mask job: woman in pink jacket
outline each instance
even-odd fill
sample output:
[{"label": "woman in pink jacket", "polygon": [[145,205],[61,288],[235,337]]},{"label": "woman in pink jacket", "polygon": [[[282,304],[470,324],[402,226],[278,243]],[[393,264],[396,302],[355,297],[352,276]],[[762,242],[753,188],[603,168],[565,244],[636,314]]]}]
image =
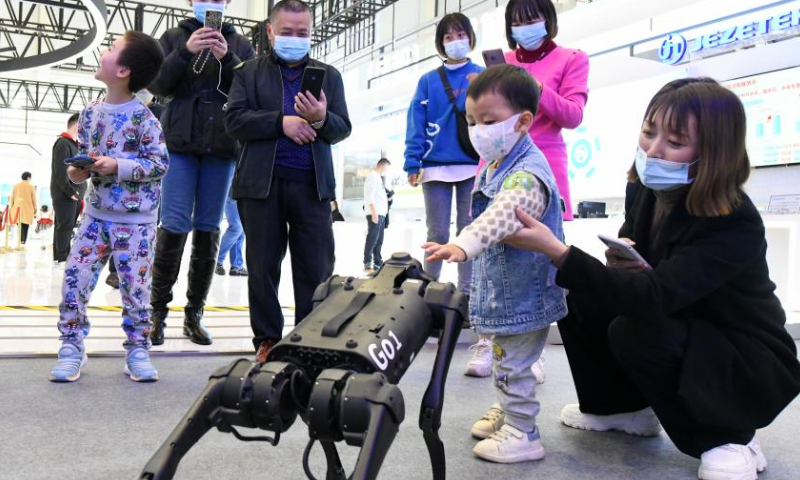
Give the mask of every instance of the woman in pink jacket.
[{"label": "woman in pink jacket", "polygon": [[[506,63],[522,67],[538,81],[541,93],[538,112],[529,131],[534,142],[544,154],[554,174],[563,204],[563,219],[568,222],[574,218],[570,195],[568,169],[568,154],[561,133],[562,128],[574,129],[579,126],[583,118],[583,110],[588,98],[587,82],[589,65],[588,56],[583,52],[558,46],[553,40],[558,31],[556,10],[551,0],[510,0],[505,11],[506,36],[511,51],[505,55]],[[487,337],[480,337],[477,343],[472,346],[473,354],[467,366],[466,375],[481,377],[491,375],[492,355],[491,340]],[[538,383],[544,383],[544,355],[542,354],[532,370]],[[502,417],[498,415],[493,421],[501,421]],[[478,170],[484,165],[482,160]]]},{"label": "woman in pink jacket", "polygon": [[588,98],[587,84],[589,65],[588,56],[584,52],[559,46],[553,41],[558,31],[556,11],[551,0],[511,0],[507,6],[505,14],[507,42],[512,50],[505,55],[506,62],[523,68],[539,82],[541,90],[539,111],[529,132],[535,143],[545,155],[554,173],[565,208],[563,218],[567,221],[574,219],[570,195],[568,171],[568,154],[561,133],[562,128],[575,129],[582,123],[583,110]]}]

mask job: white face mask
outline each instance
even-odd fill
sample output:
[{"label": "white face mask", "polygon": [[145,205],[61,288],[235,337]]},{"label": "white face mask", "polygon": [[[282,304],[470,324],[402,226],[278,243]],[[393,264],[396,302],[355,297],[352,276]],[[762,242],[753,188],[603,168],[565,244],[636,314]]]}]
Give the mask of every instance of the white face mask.
[{"label": "white face mask", "polygon": [[481,157],[490,162],[500,159],[506,156],[516,144],[519,140],[524,132],[517,132],[514,128],[522,114],[514,115],[505,121],[489,125],[477,125],[469,127],[469,134],[471,142],[476,151]]},{"label": "white face mask", "polygon": [[448,58],[458,61],[465,59],[469,53],[470,49],[470,43],[468,39],[462,39],[449,42],[444,44],[444,48]]}]

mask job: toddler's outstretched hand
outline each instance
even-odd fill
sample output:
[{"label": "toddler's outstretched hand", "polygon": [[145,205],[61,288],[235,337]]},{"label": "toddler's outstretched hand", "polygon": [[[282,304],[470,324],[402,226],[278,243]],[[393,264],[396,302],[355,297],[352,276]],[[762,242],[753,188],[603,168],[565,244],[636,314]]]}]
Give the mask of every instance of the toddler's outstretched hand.
[{"label": "toddler's outstretched hand", "polygon": [[433,242],[428,242],[422,245],[422,247],[427,253],[431,254],[426,260],[430,262],[445,260],[449,263],[466,261],[466,253],[459,247],[453,244],[440,245],[440,244]]}]

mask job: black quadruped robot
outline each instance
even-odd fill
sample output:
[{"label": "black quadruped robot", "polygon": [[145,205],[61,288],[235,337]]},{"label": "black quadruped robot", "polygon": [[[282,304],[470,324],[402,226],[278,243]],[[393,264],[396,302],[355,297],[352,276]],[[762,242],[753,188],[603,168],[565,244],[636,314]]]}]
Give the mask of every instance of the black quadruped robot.
[{"label": "black quadruped robot", "polygon": [[[467,297],[456,291],[453,285],[435,282],[408,253],[395,253],[372,279],[334,276],[317,288],[313,297],[314,309],[290,334],[273,347],[264,365],[240,359],[212,374],[207,387],[142,472],[139,480],[161,480],[172,479],[182,458],[205,433],[214,427],[244,441],[262,441],[278,446],[281,434],[292,426],[298,415],[308,427],[310,439],[302,458],[305,474],[311,480],[315,480],[309,465],[309,454],[315,442],[321,443],[327,462],[326,480],[375,480],[405,415],[403,395],[397,385],[429,337],[438,337],[438,348],[430,382],[422,400],[419,422],[430,456],[434,480],[444,480],[446,469],[444,446],[438,435],[442,413],[444,388],[451,358],[468,311]],[[361,447],[354,472],[347,477],[335,446],[343,440],[349,445]],[[248,437],[242,435],[235,427],[256,428],[272,432],[272,436]]]}]

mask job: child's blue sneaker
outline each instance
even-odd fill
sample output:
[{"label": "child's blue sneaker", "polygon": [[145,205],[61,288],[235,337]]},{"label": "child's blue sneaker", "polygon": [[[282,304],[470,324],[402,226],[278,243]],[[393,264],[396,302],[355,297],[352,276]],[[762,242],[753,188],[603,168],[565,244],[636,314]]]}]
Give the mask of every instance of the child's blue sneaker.
[{"label": "child's blue sneaker", "polygon": [[86,351],[71,343],[64,343],[60,349],[58,355],[58,359],[49,377],[50,381],[57,382],[75,382],[80,378],[81,370],[87,363]]},{"label": "child's blue sneaker", "polygon": [[141,347],[130,349],[127,353],[125,369],[125,373],[135,382],[153,382],[159,379],[157,371],[150,361],[149,354],[147,350]]}]

